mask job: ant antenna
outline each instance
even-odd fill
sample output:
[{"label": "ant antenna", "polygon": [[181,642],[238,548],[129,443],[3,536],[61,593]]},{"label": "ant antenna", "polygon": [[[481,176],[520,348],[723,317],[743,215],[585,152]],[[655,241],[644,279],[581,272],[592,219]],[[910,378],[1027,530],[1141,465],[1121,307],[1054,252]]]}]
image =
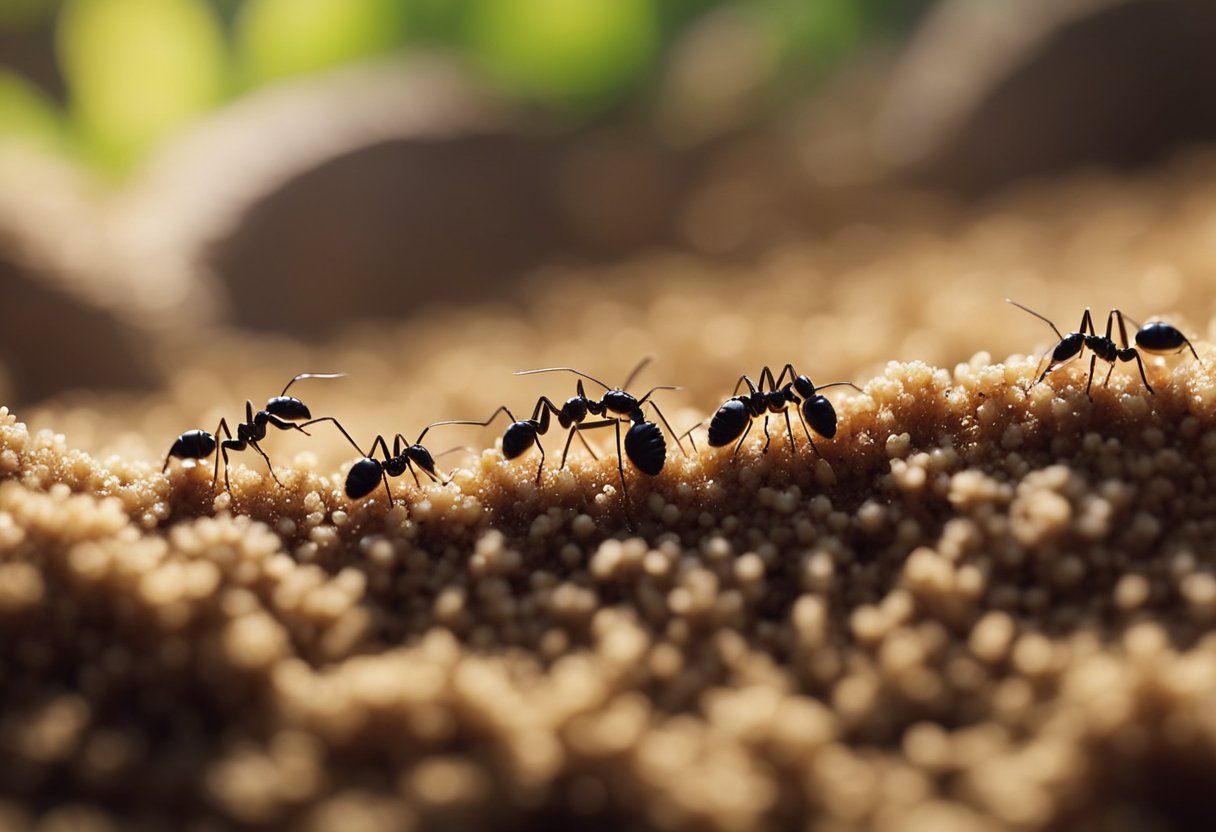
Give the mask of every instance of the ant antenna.
[{"label": "ant antenna", "polygon": [[[651,362],[654,356],[645,356],[629,374],[621,389],[627,390],[640,372]],[[655,388],[658,389],[675,389],[673,388]]]},{"label": "ant antenna", "polygon": [[1011,304],[1029,313],[1047,323],[1061,340],[1065,338],[1053,322],[1041,314],[1009,298],[1005,298],[1006,302]]},{"label": "ant antenna", "polygon": [[569,372],[591,381],[603,387],[607,391],[612,389],[601,381],[585,373],[575,369],[567,367],[552,367],[523,371],[519,371],[512,373],[515,375],[524,375],[562,371]]},{"label": "ant antenna", "polygon": [[300,380],[315,378],[328,379],[344,377],[347,373],[301,373],[292,378],[283,389],[279,396],[284,396],[289,388],[296,382]]},{"label": "ant antenna", "polygon": [[[495,411],[494,415],[486,422],[467,420],[448,420],[431,423],[422,430],[414,444],[421,444],[422,440],[432,427],[450,425],[469,425],[485,427],[500,411]],[[505,411],[505,408],[500,408],[501,411]],[[458,448],[451,450],[456,450],[463,446],[458,446]],[[453,451],[448,451],[447,454]]]},{"label": "ant antenna", "polygon": [[864,393],[864,390],[852,382],[844,381],[840,381],[818,386],[815,391],[818,391],[838,386],[849,386],[858,391]]},{"label": "ant antenna", "polygon": [[653,393],[659,390],[665,390],[678,391],[684,389],[678,386],[660,385],[662,386],[656,386],[652,388],[643,396],[638,399],[639,405],[647,401]]}]

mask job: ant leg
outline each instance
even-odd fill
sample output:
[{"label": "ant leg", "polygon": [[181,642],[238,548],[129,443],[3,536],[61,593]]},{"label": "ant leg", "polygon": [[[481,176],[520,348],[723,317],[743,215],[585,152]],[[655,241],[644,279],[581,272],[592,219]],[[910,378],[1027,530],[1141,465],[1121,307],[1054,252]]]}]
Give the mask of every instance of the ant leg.
[{"label": "ant leg", "polygon": [[[747,383],[750,393],[755,395],[756,388],[750,378],[745,374],[741,375],[734,388],[731,396],[738,395],[739,387],[745,382]],[[763,385],[763,372],[760,380]],[[765,371],[767,371],[768,367],[764,367]]]},{"label": "ant leg", "polygon": [[631,515],[626,482],[623,467],[623,458],[619,420],[613,420],[615,427],[618,456],[618,468],[622,489],[623,501],[625,505],[627,520]]},{"label": "ant leg", "polygon": [[[421,485],[408,454],[403,453],[408,446],[408,442],[402,434],[397,433],[394,438],[392,458],[397,459],[404,459],[407,468],[415,480],[416,487],[420,489]],[[386,461],[388,457],[387,450],[387,446],[385,443]]]},{"label": "ant leg", "polygon": [[590,430],[608,426],[617,423],[617,419],[606,419],[597,421],[574,425],[570,429],[559,470],[564,467],[569,447],[574,433],[578,433],[579,436],[584,445],[597,461],[598,457],[591,449],[582,435],[583,430]]},{"label": "ant leg", "polygon": [[1117,309],[1112,310],[1112,314],[1117,318],[1119,327],[1121,347],[1125,350],[1130,346],[1126,330],[1123,313]]},{"label": "ant leg", "polygon": [[500,406],[487,419],[482,421],[468,420],[448,420],[432,423],[426,426],[422,431],[414,444],[421,444],[422,440],[430,429],[437,426],[453,425],[488,426],[501,413],[505,413],[508,418],[512,423],[516,421],[511,411],[504,406]]},{"label": "ant leg", "polygon": [[736,455],[751,429],[753,422],[749,420],[748,424],[742,436],[741,436],[732,453],[732,458]]},{"label": "ant leg", "polygon": [[329,421],[333,423],[348,441],[359,453],[361,457],[369,456],[360,447],[342,425],[334,417],[328,416],[324,416],[304,423],[301,427],[304,427],[325,421]]},{"label": "ant leg", "polygon": [[268,457],[260,447],[256,441],[249,442],[249,446],[253,447],[265,461],[273,479],[281,487],[285,487],[274,472],[273,467]]},{"label": "ant leg", "polygon": [[417,489],[421,490],[421,484],[416,472],[415,467],[411,461],[407,459],[406,462],[406,467],[410,472],[415,481]]},{"label": "ant leg", "polygon": [[683,455],[688,456],[678,436],[670,425],[661,411],[655,403],[651,400],[650,404],[676,442],[682,454]]},{"label": "ant leg", "polygon": [[1150,394],[1155,394],[1147,379],[1143,362],[1139,353],[1135,348],[1129,348],[1130,356],[1126,357],[1122,354],[1119,356],[1122,360],[1127,361],[1133,357],[1137,363],[1143,383]]},{"label": "ant leg", "polygon": [[1108,385],[1109,379],[1113,373],[1113,371],[1115,364],[1112,362],[1108,370],[1108,372],[1104,380],[1103,387],[1107,387]]},{"label": "ant leg", "polygon": [[542,475],[545,458],[545,453],[543,447],[537,437],[536,444],[540,452],[541,456],[535,479],[535,482],[538,487],[541,483]]},{"label": "ant leg", "polygon": [[765,443],[762,449],[762,454],[767,454],[771,442],[771,438],[768,431],[768,423],[769,417],[767,413],[764,417],[763,427],[763,431],[765,438]]},{"label": "ant leg", "polygon": [[783,412],[787,426],[787,433],[791,447],[791,453],[796,453],[796,446],[792,431],[792,426],[788,409]]},{"label": "ant leg", "polygon": [[[363,456],[370,458],[374,455],[378,446],[380,447],[384,458],[387,461],[390,457],[389,450],[383,435],[377,435],[370,447],[370,453]],[[381,466],[381,474],[386,493],[388,500],[388,506],[391,510],[395,504],[392,494],[387,472],[383,466]]]},{"label": "ant leg", "polygon": [[572,425],[568,431],[567,439],[564,446],[559,470],[564,469],[566,462],[569,448],[574,436],[578,431],[577,425]]},{"label": "ant leg", "polygon": [[694,453],[698,452],[695,444],[695,440],[693,436],[693,432],[704,423],[698,422],[685,431],[681,436],[688,438],[693,449]]},{"label": "ant leg", "polygon": [[1182,336],[1184,342],[1189,349],[1192,353],[1197,362],[1202,363],[1195,349],[1189,340]]},{"label": "ant leg", "polygon": [[598,461],[598,455],[583,436],[580,428],[577,432],[579,439],[593,459],[594,460]]},{"label": "ant leg", "polygon": [[1088,330],[1091,335],[1096,335],[1096,329],[1093,324],[1090,310],[1087,306],[1082,318],[1080,327],[1078,331],[1083,334]]},{"label": "ant leg", "polygon": [[[1040,376],[1036,384],[1042,383],[1045,378],[1054,368],[1053,362],[1049,362],[1047,367]],[[1049,348],[1049,350],[1044,352],[1040,357],[1036,363],[1036,372],[1038,371],[1038,367],[1041,365],[1043,360],[1054,348]]]},{"label": "ant leg", "polygon": [[777,390],[781,385],[787,374],[791,383],[796,379],[797,374],[791,363],[787,363],[774,381],[771,370],[769,370],[769,377],[772,390]]},{"label": "ant leg", "polygon": [[1087,381],[1086,396],[1092,400],[1090,393],[1097,358],[1097,354],[1091,355],[1091,364],[1089,372],[1089,376]]},{"label": "ant leg", "polygon": [[230,441],[232,436],[225,418],[221,418],[214,434],[217,440],[217,449],[213,474],[213,482],[212,486],[214,491],[217,484],[221,451],[224,460],[225,466],[226,490],[230,490],[227,485],[228,481],[228,475],[227,471],[228,459],[226,451],[220,437],[221,430]]},{"label": "ant leg", "polygon": [[290,422],[285,421],[274,415],[267,413],[266,420],[280,430],[285,430],[294,429],[306,435],[311,435],[300,425]]},{"label": "ant leg", "polygon": [[817,455],[822,458],[822,456],[814,442],[800,409],[799,408],[796,412],[798,418],[803,428],[810,445]]}]

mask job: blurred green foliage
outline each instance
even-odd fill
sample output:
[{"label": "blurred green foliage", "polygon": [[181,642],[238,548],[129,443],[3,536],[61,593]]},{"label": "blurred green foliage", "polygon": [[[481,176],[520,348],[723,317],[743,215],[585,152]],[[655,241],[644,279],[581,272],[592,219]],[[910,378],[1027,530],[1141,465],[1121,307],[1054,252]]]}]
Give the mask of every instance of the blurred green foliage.
[{"label": "blurred green foliage", "polygon": [[0,68],[0,142],[14,140],[67,153],[111,177],[126,174],[168,137],[231,98],[272,83],[416,47],[442,47],[461,55],[491,82],[520,97],[577,117],[590,117],[639,93],[662,68],[664,51],[695,20],[721,7],[735,7],[763,29],[776,48],[778,87],[804,89],[875,33],[907,25],[931,0],[0,0],[0,34],[52,35],[66,101],[60,104],[18,75]]},{"label": "blurred green foliage", "polygon": [[658,45],[657,20],[652,0],[480,0],[472,5],[468,44],[492,76],[503,85],[525,95],[581,106],[601,103],[639,76],[653,61]]},{"label": "blurred green foliage", "polygon": [[56,33],[61,67],[70,92],[69,111],[85,158],[106,170],[126,170],[159,142],[224,100],[226,63],[224,39],[213,11],[204,0],[73,0],[64,6]]},{"label": "blurred green foliage", "polygon": [[34,149],[50,151],[60,151],[66,147],[66,127],[55,104],[33,85],[15,73],[0,68],[0,120],[6,141],[19,143]]},{"label": "blurred green foliage", "polygon": [[405,43],[407,4],[398,0],[248,0],[238,15],[235,36],[236,61],[242,72],[243,86],[254,87],[288,77],[320,71],[391,51]]}]

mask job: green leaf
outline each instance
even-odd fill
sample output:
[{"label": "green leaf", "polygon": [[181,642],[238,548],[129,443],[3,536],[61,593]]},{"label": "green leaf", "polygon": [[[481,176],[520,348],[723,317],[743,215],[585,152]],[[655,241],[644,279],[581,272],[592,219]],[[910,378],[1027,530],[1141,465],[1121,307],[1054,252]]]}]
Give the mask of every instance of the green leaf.
[{"label": "green leaf", "polygon": [[627,84],[636,80],[653,62],[658,44],[658,22],[652,0],[479,0],[472,13],[470,23],[470,44],[491,75],[502,84],[520,93],[576,105],[598,105],[611,98]]},{"label": "green leaf", "polygon": [[50,99],[22,77],[8,70],[0,68],[0,144],[19,144],[47,151],[61,151],[66,147],[64,126],[61,114]]},{"label": "green leaf", "polygon": [[389,51],[402,45],[406,30],[406,4],[404,0],[250,0],[238,19],[236,36],[238,53],[246,84],[254,86],[283,78],[316,72]]},{"label": "green leaf", "polygon": [[60,61],[70,91],[70,111],[79,131],[86,156],[101,167],[114,172],[125,172],[157,144],[218,104],[224,92],[224,45],[221,31],[210,6],[203,0],[68,0],[59,19],[58,42]]}]

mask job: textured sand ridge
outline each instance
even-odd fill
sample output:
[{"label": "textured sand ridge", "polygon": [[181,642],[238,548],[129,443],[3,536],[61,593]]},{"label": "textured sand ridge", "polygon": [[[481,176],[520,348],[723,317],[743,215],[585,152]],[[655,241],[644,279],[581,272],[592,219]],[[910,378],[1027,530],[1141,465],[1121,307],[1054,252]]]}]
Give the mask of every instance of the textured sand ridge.
[{"label": "textured sand ridge", "polygon": [[155,463],[95,460],[50,434],[32,434],[5,410],[0,431],[0,588],[5,819],[19,822],[170,825],[183,818],[272,827],[391,829],[554,825],[738,830],[864,823],[880,829],[1037,828],[1081,822],[1158,823],[1216,813],[1208,784],[1216,763],[1216,577],[1213,572],[1216,377],[1192,360],[1151,367],[1155,397],[1122,371],[1086,400],[1083,368],[1066,368],[1036,386],[1032,360],[990,365],[982,356],[951,371],[897,363],[838,404],[842,429],[818,459],[779,436],[766,456],[751,439],[733,461],[727,449],[673,460],[653,482],[630,473],[638,533],[623,530],[614,460],[579,457],[534,489],[530,467],[484,451],[447,486],[397,484],[405,504],[386,512],[382,495],[354,505],[341,494],[342,471],[279,469],[284,491],[253,468],[234,478],[234,495],[211,496],[209,465],[160,475]]},{"label": "textured sand ridge", "polygon": [[[405,324],[359,325],[328,343],[307,345],[229,333],[180,334],[148,351],[172,382],[154,395],[75,394],[0,418],[0,828],[77,829],[710,829],[1165,829],[1216,823],[1216,431],[1216,353],[1209,321],[1216,262],[1216,162],[1208,155],[1132,179],[1089,176],[1035,186],[968,209],[922,198],[888,206],[885,222],[776,247],[751,264],[655,253],[607,269],[558,270],[517,289],[519,305],[432,309]],[[272,430],[264,445],[286,487],[276,487],[253,452],[233,455],[231,496],[211,490],[211,461],[159,470],[173,437],[260,405],[298,371],[349,373],[292,387],[316,414],[339,417],[365,448],[377,432],[415,435],[433,419],[483,418],[502,403],[523,414],[542,393],[559,402],[575,390],[570,376],[512,377],[517,369],[570,364],[616,384],[643,354],[657,357],[636,385],[682,384],[657,400],[678,431],[708,415],[740,375],[791,360],[818,383],[853,380],[865,393],[834,389],[840,434],[791,454],[781,421],[766,456],[757,429],[734,460],[728,449],[671,455],[656,480],[627,469],[636,531],[626,529],[610,431],[594,437],[598,463],[575,443],[567,471],[557,473],[561,431],[544,437],[550,463],[541,489],[532,484],[537,454],[506,464],[492,445],[502,429],[436,428],[426,439],[433,452],[464,444],[479,450],[440,458],[449,486],[393,480],[399,506],[387,512],[382,490],[352,504],[341,490],[354,453],[337,432],[319,424],[311,437]],[[1146,359],[1153,396],[1127,363],[1085,397],[1086,360],[1035,384],[1034,359],[1055,340],[1043,323],[1000,301],[1010,295],[1072,331],[1086,306],[1172,321],[1201,354]],[[732,192],[696,214],[701,234],[723,239],[781,218]]]}]

